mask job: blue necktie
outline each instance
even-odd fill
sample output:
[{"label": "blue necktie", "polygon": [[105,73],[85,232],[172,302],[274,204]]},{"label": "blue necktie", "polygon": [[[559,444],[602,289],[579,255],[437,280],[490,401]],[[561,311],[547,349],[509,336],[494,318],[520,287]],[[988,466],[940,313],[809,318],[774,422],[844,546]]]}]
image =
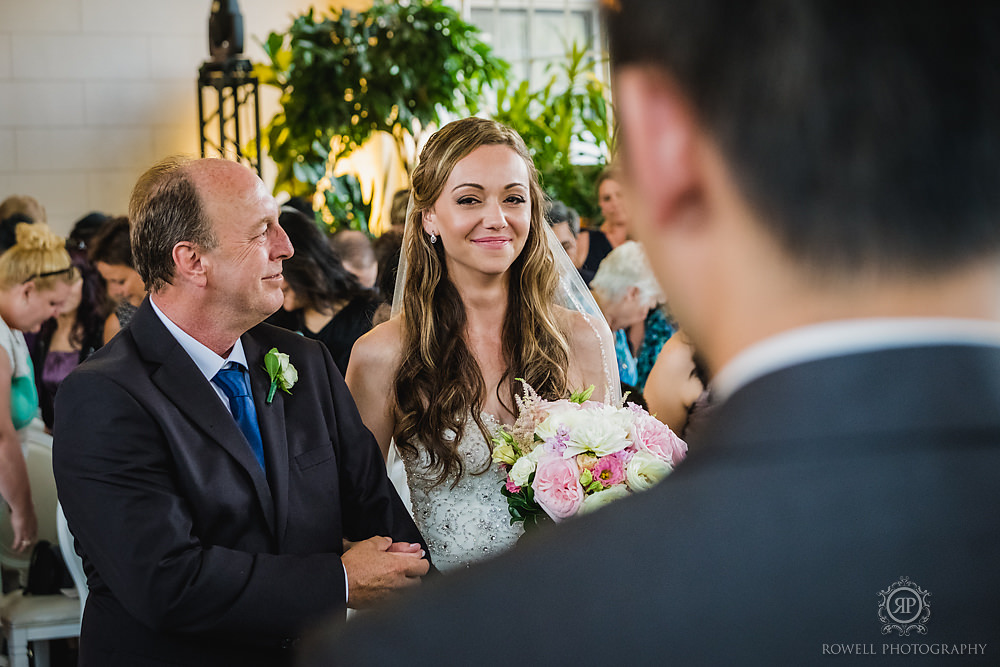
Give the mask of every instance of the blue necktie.
[{"label": "blue necktie", "polygon": [[241,366],[230,361],[213,377],[212,382],[218,386],[228,398],[231,411],[236,422],[246,438],[261,468],[265,468],[262,440],[257,419],[252,397],[249,389],[249,384]]}]

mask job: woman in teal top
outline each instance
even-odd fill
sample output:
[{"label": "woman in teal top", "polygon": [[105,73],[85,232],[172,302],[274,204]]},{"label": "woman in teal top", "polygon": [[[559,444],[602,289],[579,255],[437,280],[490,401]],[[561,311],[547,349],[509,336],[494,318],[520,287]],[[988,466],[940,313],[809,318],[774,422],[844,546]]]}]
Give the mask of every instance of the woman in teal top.
[{"label": "woman in teal top", "polygon": [[34,382],[32,366],[22,331],[37,331],[42,323],[60,311],[77,276],[62,238],[52,233],[46,225],[21,223],[16,229],[17,243],[0,256],[0,349],[0,437],[0,495],[10,506],[14,540],[12,548],[19,552],[29,550],[37,535],[37,525],[19,430],[26,426],[38,413],[38,400]]},{"label": "woman in teal top", "polygon": [[[641,245],[633,241],[626,241],[608,254],[601,263],[590,285],[592,293],[615,336],[615,346],[621,383],[631,390],[639,389],[640,381],[636,357],[629,344],[626,330],[642,323],[653,308],[664,299]],[[640,379],[644,382],[649,369],[645,369]]]}]

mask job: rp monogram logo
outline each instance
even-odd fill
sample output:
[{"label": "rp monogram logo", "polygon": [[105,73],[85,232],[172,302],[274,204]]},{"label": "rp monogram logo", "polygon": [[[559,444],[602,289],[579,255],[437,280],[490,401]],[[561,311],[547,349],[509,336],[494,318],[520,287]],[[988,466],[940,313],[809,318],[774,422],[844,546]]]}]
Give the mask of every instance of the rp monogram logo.
[{"label": "rp monogram logo", "polygon": [[900,614],[910,614],[913,607],[919,605],[919,600],[911,597],[907,597],[905,598],[899,598],[894,600],[896,607],[896,612]]},{"label": "rp monogram logo", "polygon": [[911,631],[915,631],[920,634],[926,634],[927,630],[925,624],[930,616],[930,606],[927,599],[931,594],[924,590],[904,576],[892,584],[885,590],[879,592],[880,600],[878,610],[879,618],[883,624],[882,633],[888,634],[895,630],[902,636],[908,636]]}]

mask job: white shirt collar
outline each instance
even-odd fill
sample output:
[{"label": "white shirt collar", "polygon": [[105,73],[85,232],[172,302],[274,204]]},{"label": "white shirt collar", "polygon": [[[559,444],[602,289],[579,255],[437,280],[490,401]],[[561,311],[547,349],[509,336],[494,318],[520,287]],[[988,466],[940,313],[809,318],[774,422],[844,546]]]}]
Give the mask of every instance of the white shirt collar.
[{"label": "white shirt collar", "polygon": [[150,303],[157,316],[171,334],[192,359],[207,380],[211,381],[218,371],[227,363],[231,361],[240,364],[245,368],[249,369],[241,339],[237,340],[232,350],[227,358],[223,358],[185,332],[164,314],[156,304],[152,295],[149,296]]},{"label": "white shirt collar", "polygon": [[830,322],[800,327],[771,337],[746,348],[717,373],[711,384],[713,396],[716,400],[723,401],[739,388],[764,375],[789,366],[824,358],[891,348],[949,344],[1000,346],[1000,322],[982,320],[937,318],[872,318]]}]

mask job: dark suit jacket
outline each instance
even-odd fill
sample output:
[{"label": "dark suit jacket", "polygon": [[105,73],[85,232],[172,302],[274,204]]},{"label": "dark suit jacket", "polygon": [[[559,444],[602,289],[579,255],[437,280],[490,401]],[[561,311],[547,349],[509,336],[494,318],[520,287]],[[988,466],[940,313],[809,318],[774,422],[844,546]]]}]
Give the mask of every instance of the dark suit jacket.
[{"label": "dark suit jacket", "polygon": [[[275,665],[287,660],[287,647],[313,619],[345,608],[342,538],[359,540],[378,534],[409,542],[423,541],[388,480],[375,440],[364,426],[345,384],[323,345],[270,325],[259,325],[242,337],[265,451],[266,478],[231,415],[192,360],[161,323],[147,301],[124,331],[67,377],[57,396],[53,456],[59,495],[85,565],[90,589],[82,630],[82,665]],[[272,346],[287,354],[300,373],[291,395],[278,391],[271,404],[264,403],[269,384],[262,357]]]},{"label": "dark suit jacket", "polygon": [[[781,370],[749,383],[716,409],[687,460],[657,488],[615,504],[587,518],[566,522],[493,562],[425,587],[408,601],[321,637],[309,665],[352,664],[492,664],[763,665],[850,664],[852,656],[824,655],[824,645],[860,644],[876,653],[859,658],[864,665],[934,660],[948,664],[996,664],[1000,651],[1000,348],[954,346],[890,350],[816,361]],[[882,635],[878,594],[905,576],[931,594],[927,635]],[[987,643],[986,658],[942,658],[940,644]],[[894,644],[938,644],[937,653],[893,658]]]}]

